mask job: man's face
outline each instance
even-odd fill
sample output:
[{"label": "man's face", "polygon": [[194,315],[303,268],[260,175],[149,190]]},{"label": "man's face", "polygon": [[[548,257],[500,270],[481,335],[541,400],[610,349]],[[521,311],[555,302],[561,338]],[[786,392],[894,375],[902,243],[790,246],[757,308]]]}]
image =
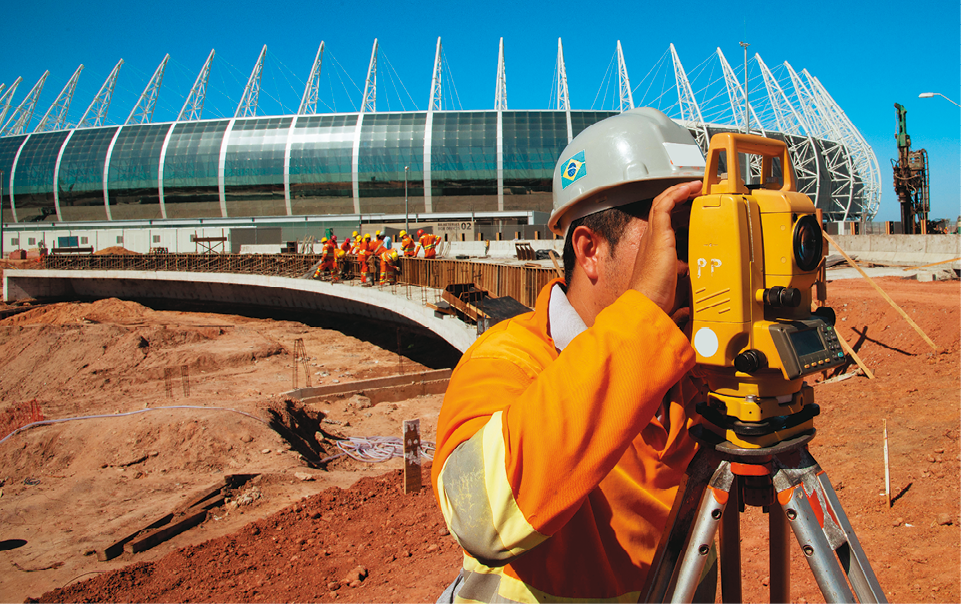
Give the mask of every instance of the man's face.
[{"label": "man's face", "polygon": [[[604,289],[605,306],[611,304],[628,289],[637,259],[640,242],[647,232],[648,221],[637,217],[631,219],[618,243],[614,249],[609,251],[604,260],[604,271],[606,287]],[[691,204],[687,203],[678,207],[672,215],[672,225],[674,229],[676,245],[678,252],[677,271],[678,279],[674,306],[669,314],[682,331],[688,325],[691,314],[691,295],[687,256],[688,238]]]}]

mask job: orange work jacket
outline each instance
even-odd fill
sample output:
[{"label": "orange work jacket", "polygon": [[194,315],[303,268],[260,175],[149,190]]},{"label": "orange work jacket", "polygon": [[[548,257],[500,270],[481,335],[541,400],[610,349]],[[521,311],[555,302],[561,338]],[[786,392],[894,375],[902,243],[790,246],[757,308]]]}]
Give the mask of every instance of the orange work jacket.
[{"label": "orange work jacket", "polygon": [[415,249],[416,245],[412,237],[405,235],[401,240],[401,249],[404,255],[408,257],[414,256],[416,252]]},{"label": "orange work jacket", "polygon": [[[439,418],[432,478],[440,507],[451,532],[464,549],[465,579],[457,600],[530,602],[559,599],[637,601],[681,478],[698,446],[687,434],[695,418],[694,404],[706,396],[706,384],[691,375],[696,356],[690,342],[668,316],[643,295],[631,289],[598,315],[594,324],[558,353],[550,334],[548,316],[553,281],[540,292],[534,311],[502,322],[485,332],[466,352],[453,373]],[[668,413],[663,422],[655,416],[664,401]]]}]

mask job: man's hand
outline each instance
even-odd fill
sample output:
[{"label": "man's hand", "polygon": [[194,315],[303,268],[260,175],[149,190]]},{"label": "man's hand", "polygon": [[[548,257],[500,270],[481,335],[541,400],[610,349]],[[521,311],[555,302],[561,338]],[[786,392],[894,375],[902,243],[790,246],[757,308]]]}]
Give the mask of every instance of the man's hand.
[{"label": "man's hand", "polygon": [[678,263],[675,233],[672,224],[672,214],[677,207],[700,194],[702,186],[701,180],[672,186],[655,198],[650,211],[647,228],[641,238],[630,286],[644,295],[668,314],[672,312],[674,307],[678,275]]}]

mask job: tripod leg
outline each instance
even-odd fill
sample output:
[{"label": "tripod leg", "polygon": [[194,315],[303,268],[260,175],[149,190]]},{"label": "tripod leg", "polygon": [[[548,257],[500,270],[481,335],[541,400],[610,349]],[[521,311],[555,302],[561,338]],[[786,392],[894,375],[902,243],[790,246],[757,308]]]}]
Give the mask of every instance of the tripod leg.
[{"label": "tripod leg", "polygon": [[[712,477],[708,488],[704,489],[699,506],[675,574],[675,584],[671,602],[692,602],[694,595],[707,563],[713,542],[725,510],[729,502],[729,498],[735,478],[731,471],[729,462],[722,461]],[[738,510],[735,506],[733,510],[736,519]]]},{"label": "tripod leg", "polygon": [[818,477],[828,500],[828,504],[836,517],[847,538],[847,543],[835,550],[860,602],[887,602],[886,598],[854,531],[842,507],[834,489],[826,473],[822,472]]},{"label": "tripod leg", "polygon": [[780,459],[776,460],[779,467],[774,479],[778,500],[806,557],[821,591],[827,602],[854,602],[854,595],[847,583],[846,574],[857,594],[859,602],[883,602],[887,601],[827,476],[806,449],[801,449],[799,462],[782,465]]},{"label": "tripod leg", "polygon": [[768,512],[769,520],[770,602],[790,602],[790,574],[789,527],[784,512],[776,506],[771,506]]},{"label": "tripod leg", "polygon": [[651,564],[640,598],[641,602],[663,602],[670,587],[680,558],[683,554],[689,531],[700,512],[700,504],[707,486],[719,470],[720,458],[713,449],[701,448],[689,465],[688,471],[679,487],[667,522]]},{"label": "tripod leg", "polygon": [[719,538],[719,549],[722,602],[742,602],[741,561],[739,519],[740,521],[740,491],[736,483],[730,489],[727,511],[722,517]]}]

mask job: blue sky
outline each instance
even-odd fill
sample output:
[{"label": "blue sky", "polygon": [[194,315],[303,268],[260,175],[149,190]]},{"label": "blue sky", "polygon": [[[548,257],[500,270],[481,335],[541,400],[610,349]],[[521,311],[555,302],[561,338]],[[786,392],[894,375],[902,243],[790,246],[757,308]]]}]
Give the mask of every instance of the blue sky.
[{"label": "blue sky", "polygon": [[18,75],[24,77],[14,101],[18,103],[46,69],[50,71],[34,120],[35,125],[81,62],[84,66],[70,111],[70,120],[76,123],[119,58],[125,60],[107,121],[122,124],[165,52],[171,54],[153,121],[174,120],[211,47],[216,50],[203,117],[232,115],[262,45],[268,46],[260,100],[260,115],[295,112],[320,41],[326,46],[320,111],[354,111],[359,104],[374,37],[380,41],[378,110],[427,108],[436,38],[442,36],[446,63],[455,86],[447,86],[445,108],[492,109],[499,37],[505,40],[509,108],[544,109],[551,101],[558,37],[562,37],[572,108],[612,108],[617,81],[605,86],[617,40],[621,40],[637,103],[658,95],[660,82],[650,89],[641,81],[663,75],[668,45],[673,42],[689,75],[719,48],[742,75],[742,40],[773,69],[785,61],[816,76],[873,147],[880,167],[883,195],[877,220],[899,220],[899,208],[892,189],[891,160],[896,155],[894,102],[906,106],[913,149],[926,148],[930,162],[932,217],[956,218],[961,212],[961,109],[942,98],[919,99],[917,94],[933,90],[961,103],[961,15],[957,1],[921,0],[908,5],[887,0],[871,3],[849,0],[758,4],[593,2],[589,3],[530,3],[495,0],[482,3],[328,2],[134,3],[109,0],[101,3],[35,1],[5,7],[5,34],[0,39],[0,82],[10,85]]}]

